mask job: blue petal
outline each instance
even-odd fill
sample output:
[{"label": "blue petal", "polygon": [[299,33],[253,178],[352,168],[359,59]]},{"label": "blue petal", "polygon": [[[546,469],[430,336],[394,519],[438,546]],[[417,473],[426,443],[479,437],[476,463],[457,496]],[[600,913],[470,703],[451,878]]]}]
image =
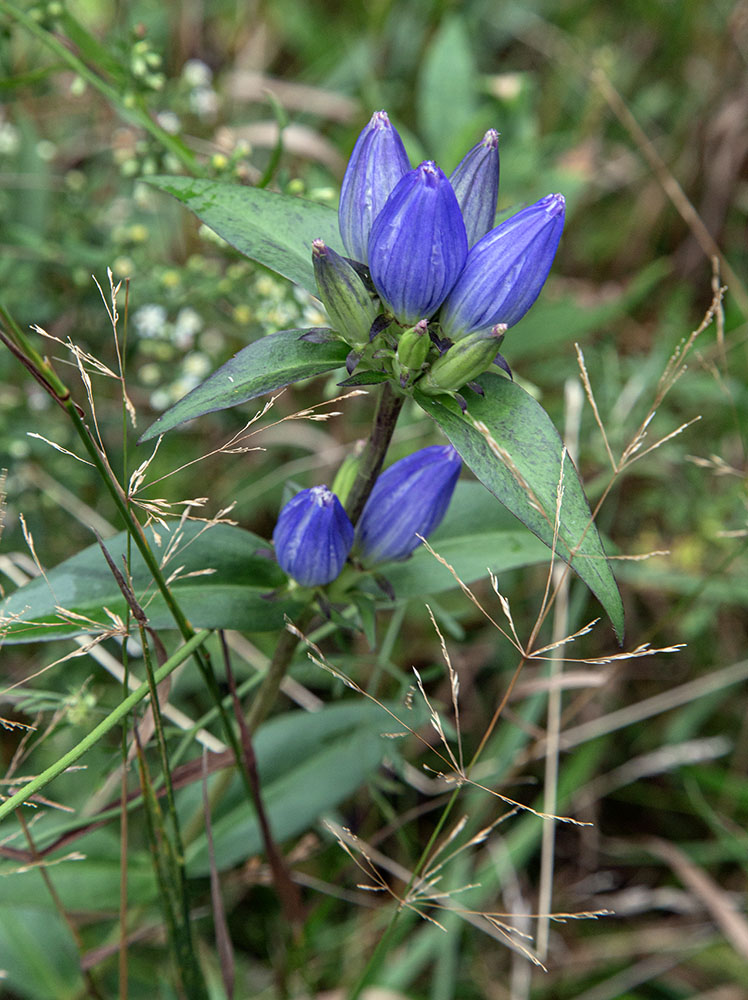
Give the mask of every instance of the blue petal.
[{"label": "blue petal", "polygon": [[363,263],[368,263],[367,248],[372,225],[397,183],[410,169],[410,163],[399,135],[390,122],[385,111],[377,111],[361,132],[352,152],[342,183],[339,211],[339,226],[344,247],[349,256]]},{"label": "blue petal", "polygon": [[491,327],[500,322],[510,327],[522,318],[536,300],[550,271],[564,224],[565,201],[562,195],[553,193],[511,217],[480,240],[470,251],[464,269],[443,305],[440,316],[440,323],[444,334],[454,341],[474,331]]},{"label": "blue petal", "polygon": [[419,535],[426,537],[437,527],[445,515],[461,469],[460,457],[452,446],[432,446],[421,450],[395,463],[379,476],[356,528],[356,545],[363,562],[372,565],[382,562],[405,559],[420,543]]},{"label": "blue petal", "polygon": [[319,586],[330,582],[338,576],[352,547],[354,535],[353,527],[336,495],[323,485],[300,491],[281,510],[273,535],[277,561],[285,572],[303,586]]},{"label": "blue petal", "polygon": [[485,134],[482,140],[469,151],[451,175],[449,179],[458,200],[467,232],[468,243],[471,247],[493,228],[497,209],[500,169],[498,144],[499,134],[496,130],[490,128]]},{"label": "blue petal", "polygon": [[370,273],[375,287],[401,324],[410,326],[434,313],[450,290],[464,266],[467,253],[467,237],[458,202],[449,182],[441,170],[431,161],[426,161],[403,177],[393,191],[372,227],[368,251]]}]

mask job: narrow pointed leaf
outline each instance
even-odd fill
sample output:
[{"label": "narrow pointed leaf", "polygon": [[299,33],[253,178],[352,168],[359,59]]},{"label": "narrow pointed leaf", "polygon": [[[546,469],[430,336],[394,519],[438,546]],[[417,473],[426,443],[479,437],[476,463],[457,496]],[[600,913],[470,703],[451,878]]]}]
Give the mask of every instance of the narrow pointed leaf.
[{"label": "narrow pointed leaf", "polygon": [[313,294],[317,295],[312,259],[312,241],[318,238],[339,252],[344,252],[338,229],[337,211],[329,206],[265,190],[225,182],[177,176],[156,176],[147,178],[148,183],[178,199],[215,232],[244,255],[297,284]]},{"label": "narrow pointed leaf", "polygon": [[357,372],[337,384],[340,387],[353,387],[357,386],[379,384],[390,380],[391,376],[384,372],[369,370]]},{"label": "narrow pointed leaf", "polygon": [[[202,522],[188,522],[169,531],[158,527],[159,545],[152,528],[145,532],[156,554],[162,554],[177,530],[180,536],[173,555],[165,567],[167,575],[182,567],[170,588],[190,622],[197,628],[228,628],[263,631],[283,628],[285,614],[293,614],[300,604],[287,598],[270,599],[268,595],[287,580],[276,563],[262,554],[270,543],[238,527],[219,523],[209,528]],[[112,625],[106,609],[125,618],[126,603],[97,543],[58,565],[46,574],[12,593],[0,606],[0,619],[7,619],[5,642],[45,641],[87,632],[86,621],[66,616],[60,607],[101,624],[100,632]],[[131,566],[134,593],[144,606],[151,626],[160,630],[176,627],[163,599],[156,593],[149,573],[138,552],[133,550]],[[126,533],[122,532],[103,543],[117,566],[122,566],[126,548]]]},{"label": "narrow pointed leaf", "polygon": [[[357,698],[326,706],[314,713],[295,711],[281,714],[263,724],[258,731],[254,743],[264,803],[273,837],[280,844],[303,833],[359,789],[378,768],[383,757],[397,755],[397,741],[383,738],[382,734],[396,732],[404,728],[380,705]],[[218,870],[225,870],[263,852],[264,844],[254,808],[248,803],[240,781],[235,778],[217,806],[213,819],[213,832]],[[187,848],[185,860],[190,877],[204,876],[209,870],[206,836],[201,833]],[[414,729],[425,723],[425,713],[422,703],[416,702],[411,710],[396,703],[386,703],[388,708]],[[181,815],[188,818],[199,806],[198,789],[187,787],[180,792],[178,806]]]},{"label": "narrow pointed leaf", "polygon": [[302,379],[329,372],[344,365],[349,348],[344,342],[314,343],[301,339],[302,330],[285,330],[263,337],[244,348],[162,415],[140,438],[140,442],[145,442],[199,416],[237,405]]},{"label": "narrow pointed leaf", "polygon": [[[604,607],[619,637],[623,635],[623,608],[618,588],[607,560],[595,525],[590,523],[590,510],[575,468],[567,454],[562,462],[563,444],[552,422],[542,407],[518,385],[500,376],[485,374],[478,380],[486,393],[483,397],[471,396],[466,414],[454,411],[439,400],[416,393],[416,400],[441,428],[480,481],[517,517],[547,545],[552,546],[559,483],[563,475],[563,493],[557,554],[571,565]],[[493,443],[506,452],[513,469],[492,450]]]}]

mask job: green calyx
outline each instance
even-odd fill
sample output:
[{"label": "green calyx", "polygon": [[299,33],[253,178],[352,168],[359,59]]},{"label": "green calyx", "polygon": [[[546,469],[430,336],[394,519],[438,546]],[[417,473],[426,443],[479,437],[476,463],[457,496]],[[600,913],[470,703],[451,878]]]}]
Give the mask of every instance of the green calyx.
[{"label": "green calyx", "polygon": [[357,442],[354,446],[352,451],[347,454],[337,471],[331,488],[332,492],[337,496],[341,504],[345,505],[361,464],[361,457],[363,449],[363,442]]},{"label": "green calyx", "polygon": [[498,324],[489,330],[477,331],[453,344],[441,357],[437,359],[417,382],[417,388],[426,395],[438,395],[451,392],[455,392],[487,370],[491,365],[498,352],[507,328],[505,324]]},{"label": "green calyx", "polygon": [[402,372],[419,374],[426,361],[431,343],[428,331],[428,323],[424,318],[414,326],[404,331],[398,339],[397,350],[397,360]]},{"label": "green calyx", "polygon": [[371,327],[379,311],[378,303],[369,291],[360,276],[348,260],[329,248],[322,240],[313,240],[313,264],[318,292],[335,330],[354,348],[361,349],[368,345]]}]

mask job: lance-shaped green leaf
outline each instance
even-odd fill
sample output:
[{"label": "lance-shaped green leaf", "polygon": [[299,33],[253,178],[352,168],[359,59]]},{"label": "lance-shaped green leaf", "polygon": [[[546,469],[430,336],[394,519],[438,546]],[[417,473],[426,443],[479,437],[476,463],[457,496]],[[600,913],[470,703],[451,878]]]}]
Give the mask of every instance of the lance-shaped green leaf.
[{"label": "lance-shaped green leaf", "polygon": [[[498,575],[500,585],[503,574],[511,570],[550,561],[550,553],[547,547],[525,527],[478,482],[461,480],[457,486],[444,521],[428,540],[430,545],[454,570],[461,581],[468,585],[492,572]],[[439,593],[458,586],[456,579],[424,546],[419,546],[408,560],[376,566],[376,571],[390,583],[397,599],[417,597]]]},{"label": "lance-shaped green leaf", "polygon": [[261,338],[244,348],[162,415],[140,438],[140,443],[149,440],[187,421],[202,415],[237,405],[302,379],[329,372],[343,365],[349,350],[348,345],[334,339],[324,343],[314,343],[298,338],[307,331],[297,329],[281,331]]},{"label": "lance-shaped green leaf", "polygon": [[[383,757],[398,756],[397,741],[383,738],[383,734],[404,729],[386,709],[412,728],[419,728],[427,720],[423,704],[417,701],[408,710],[398,703],[386,703],[386,707],[359,698],[325,706],[317,712],[294,711],[277,716],[260,727],[253,742],[266,812],[274,838],[281,843],[304,832],[355,792],[379,766]],[[216,807],[212,825],[217,868],[225,870],[263,851],[264,844],[255,809],[248,803],[239,779],[234,779]],[[187,847],[185,861],[190,877],[205,876],[209,870],[206,836],[202,833]],[[199,786],[193,785],[180,790],[177,807],[184,818],[193,815],[201,807]],[[211,777],[208,786],[220,779]]]},{"label": "lance-shaped green leaf", "polygon": [[241,253],[316,295],[316,286],[312,262],[312,241],[319,238],[334,249],[344,253],[338,229],[337,212],[330,206],[261,189],[218,181],[177,176],[156,176],[147,178],[148,183],[168,193],[183,203],[209,227]]},{"label": "lance-shaped green leaf", "polygon": [[440,401],[416,392],[416,400],[441,428],[480,481],[517,517],[548,546],[553,546],[560,483],[563,490],[555,549],[558,556],[569,563],[602,604],[610,618],[619,637],[623,635],[623,607],[616,583],[608,563],[582,487],[575,469],[552,422],[541,405],[513,381],[487,373],[478,380],[485,392],[484,396],[471,395],[467,414],[455,411]]},{"label": "lance-shaped green leaf", "polygon": [[[288,598],[270,599],[268,595],[287,580],[281,569],[261,552],[270,543],[238,527],[222,524],[207,527],[204,522],[189,521],[180,527],[145,531],[149,542],[159,558],[170,552],[164,568],[167,576],[175,576],[169,587],[189,620],[197,628],[226,628],[261,631],[283,629],[285,614],[293,615],[301,604]],[[89,631],[106,631],[113,623],[106,610],[125,618],[126,603],[98,545],[94,544],[13,593],[0,606],[0,622],[7,633],[4,642],[46,641]],[[134,546],[131,559],[132,588],[144,608],[150,625],[158,630],[177,627],[161,596],[155,593],[150,573]],[[125,531],[103,542],[116,565],[122,568],[126,547]]]}]

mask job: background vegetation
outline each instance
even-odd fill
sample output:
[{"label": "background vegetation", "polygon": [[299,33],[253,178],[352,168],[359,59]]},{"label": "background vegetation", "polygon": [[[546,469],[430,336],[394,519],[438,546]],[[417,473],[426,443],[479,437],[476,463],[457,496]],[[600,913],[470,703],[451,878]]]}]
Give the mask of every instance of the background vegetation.
[{"label": "background vegetation", "polygon": [[[543,971],[517,950],[518,934],[410,899],[379,957],[375,950],[394,912],[390,895],[363,892],[358,848],[342,849],[321,816],[353,830],[396,895],[431,835],[444,798],[435,757],[414,741],[390,741],[341,803],[324,804],[340,761],[322,756],[311,730],[302,759],[282,759],[297,722],[286,700],[258,755],[277,772],[266,779],[276,817],[311,809],[305,834],[279,839],[304,897],[304,927],[290,934],[287,907],[229,794],[215,819],[222,909],[211,902],[206,843],[188,825],[202,811],[199,769],[187,780],[180,810],[187,829],[194,948],[214,997],[226,996],[227,969],[234,968],[235,996],[350,996],[363,979],[407,998],[739,999],[748,978],[748,874],[747,544],[748,298],[746,287],[748,5],[742,0],[585,2],[380,0],[365,5],[287,1],[201,4],[87,1],[16,6],[0,0],[3,108],[0,112],[0,300],[22,329],[37,323],[64,344],[37,341],[72,382],[67,338],[116,371],[112,328],[93,274],[109,299],[108,266],[118,283],[121,346],[138,432],[231,354],[264,332],[322,321],[316,302],[239,256],[144,179],[155,173],[188,173],[272,187],[334,204],[348,152],[372,109],[387,108],[416,162],[428,155],[449,171],[488,126],[501,130],[501,213],[561,190],[570,208],[559,254],[542,298],[504,344],[514,371],[565,431],[593,506],[609,484],[611,470],[657,401],[641,450],[689,425],[618,475],[597,520],[612,553],[651,558],[615,562],[627,612],[626,648],[683,646],[676,652],[591,665],[527,664],[490,741],[478,780],[534,807],[590,825],[550,824],[529,812],[508,817],[482,845],[470,840],[506,808],[481,789],[465,790],[457,811],[470,817],[438,889],[476,913],[503,913],[548,968]],[[125,930],[118,915],[122,852],[117,809],[109,822],[61,845],[41,876],[31,820],[26,839],[13,816],[1,829],[0,956],[8,997],[178,996],[140,812],[133,812],[124,856],[129,882]],[[37,572],[22,525],[47,569],[122,525],[92,469],[49,445],[75,451],[75,434],[53,402],[6,351],[0,355],[0,453],[7,475],[0,571],[6,593]],[[166,436],[148,472],[153,480],[170,475],[149,494],[170,504],[207,495],[204,517],[229,507],[239,524],[269,539],[287,480],[306,485],[329,481],[368,420],[365,400],[350,400],[343,420],[273,423],[252,441],[265,450],[208,457],[255,412],[250,406],[213,415]],[[70,642],[3,646],[2,755],[9,782],[38,772],[80,740],[122,697],[103,660],[122,660],[115,639],[71,660]],[[329,661],[379,698],[398,702],[418,670],[453,739],[449,678],[433,627],[420,599],[380,617],[378,653],[360,636],[315,635]],[[460,679],[459,731],[469,757],[507,690],[517,655],[456,586],[429,601]],[[112,734],[45,792],[57,808],[88,818],[118,794],[119,740]],[[126,478],[151,452],[135,448],[115,379],[93,381],[98,427],[112,466]],[[364,714],[370,704],[314,665],[300,649],[289,694],[305,710],[335,700]],[[504,574],[499,582],[523,637],[536,621],[547,573],[542,565]],[[234,670],[245,694],[272,649],[272,633],[233,638]],[[574,581],[546,631],[572,632],[600,613],[586,589]],[[190,669],[174,683],[172,702],[217,735],[201,679]],[[399,454],[440,439],[414,409],[397,432]],[[619,651],[604,620],[572,649],[587,660]],[[320,382],[285,393],[261,426],[317,401]],[[199,748],[174,726],[166,734],[177,761],[200,761]],[[686,341],[687,365],[660,403],[661,375]],[[355,716],[344,756],[367,756],[363,717]],[[608,445],[582,387],[575,343],[581,348]],[[473,588],[478,600],[497,618],[497,599],[486,581]],[[536,914],[615,914],[550,924]],[[710,307],[712,321],[689,343]]]}]

